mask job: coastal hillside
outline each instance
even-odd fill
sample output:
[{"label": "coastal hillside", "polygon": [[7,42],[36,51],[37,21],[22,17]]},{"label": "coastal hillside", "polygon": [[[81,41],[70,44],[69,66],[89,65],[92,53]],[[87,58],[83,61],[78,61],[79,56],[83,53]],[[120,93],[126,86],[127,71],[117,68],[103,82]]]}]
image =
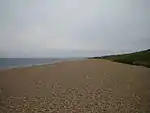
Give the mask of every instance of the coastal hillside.
[{"label": "coastal hillside", "polygon": [[98,57],[94,57],[94,59],[103,59],[112,60],[110,61],[125,63],[134,65],[138,65],[148,67],[150,68],[150,49],[146,50],[133,53],[118,55],[114,55],[106,56]]}]

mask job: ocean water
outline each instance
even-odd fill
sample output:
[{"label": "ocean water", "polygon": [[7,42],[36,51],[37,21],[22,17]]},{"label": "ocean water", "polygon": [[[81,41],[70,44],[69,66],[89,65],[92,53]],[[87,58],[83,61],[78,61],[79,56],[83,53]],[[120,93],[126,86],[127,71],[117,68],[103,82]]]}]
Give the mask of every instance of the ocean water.
[{"label": "ocean water", "polygon": [[76,59],[66,58],[62,59],[58,58],[0,58],[0,69],[14,68],[19,67],[27,67],[35,65],[50,64],[58,63],[59,62],[73,60],[78,60]]}]

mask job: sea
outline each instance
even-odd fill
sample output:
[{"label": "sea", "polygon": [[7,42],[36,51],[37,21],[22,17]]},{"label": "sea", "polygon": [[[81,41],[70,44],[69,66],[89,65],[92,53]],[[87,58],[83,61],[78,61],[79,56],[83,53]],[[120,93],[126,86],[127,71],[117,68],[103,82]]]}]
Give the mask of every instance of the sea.
[{"label": "sea", "polygon": [[0,58],[0,70],[5,69],[15,68],[28,67],[39,65],[51,64],[58,63],[64,61],[80,60],[84,58]]}]

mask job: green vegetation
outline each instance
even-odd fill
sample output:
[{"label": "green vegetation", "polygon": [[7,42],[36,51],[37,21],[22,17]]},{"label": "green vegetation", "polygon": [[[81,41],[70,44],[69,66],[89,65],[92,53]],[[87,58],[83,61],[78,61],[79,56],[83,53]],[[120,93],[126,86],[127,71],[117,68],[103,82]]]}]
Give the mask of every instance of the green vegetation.
[{"label": "green vegetation", "polygon": [[126,54],[118,55],[114,55],[99,57],[94,57],[94,59],[103,59],[112,60],[110,61],[125,63],[135,65],[145,66],[150,68],[150,49],[147,50],[138,52]]}]

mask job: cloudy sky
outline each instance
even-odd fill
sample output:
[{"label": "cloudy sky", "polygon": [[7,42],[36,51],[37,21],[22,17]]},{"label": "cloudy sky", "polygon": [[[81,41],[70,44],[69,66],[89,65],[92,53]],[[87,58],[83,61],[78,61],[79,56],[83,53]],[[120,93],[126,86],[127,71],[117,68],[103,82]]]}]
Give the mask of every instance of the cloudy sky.
[{"label": "cloudy sky", "polygon": [[100,55],[104,53],[129,52],[150,48],[150,0],[0,0],[0,57],[49,57],[60,56],[64,57],[71,56],[89,56]]}]

